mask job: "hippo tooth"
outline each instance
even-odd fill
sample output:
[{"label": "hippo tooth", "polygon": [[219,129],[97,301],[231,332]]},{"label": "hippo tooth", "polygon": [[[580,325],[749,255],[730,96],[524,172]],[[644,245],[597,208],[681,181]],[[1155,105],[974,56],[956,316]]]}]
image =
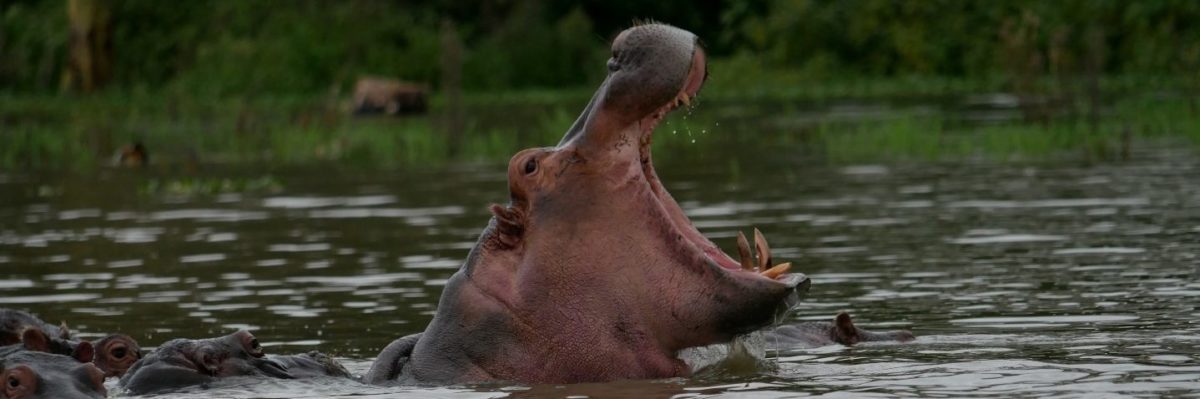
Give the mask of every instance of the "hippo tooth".
[{"label": "hippo tooth", "polygon": [[737,238],[737,247],[742,267],[742,269],[751,271],[755,270],[753,259],[748,241],[745,235],[739,231]]},{"label": "hippo tooth", "polygon": [[764,236],[756,227],[754,230],[756,251],[758,256],[758,270],[765,271],[771,263],[771,255],[769,246]]},{"label": "hippo tooth", "polygon": [[687,93],[682,93],[681,96],[681,100],[684,105],[691,106],[691,99],[688,95]]},{"label": "hippo tooth", "polygon": [[772,267],[760,273],[761,274],[771,279],[775,279],[789,270],[791,266],[791,262],[785,262]]}]

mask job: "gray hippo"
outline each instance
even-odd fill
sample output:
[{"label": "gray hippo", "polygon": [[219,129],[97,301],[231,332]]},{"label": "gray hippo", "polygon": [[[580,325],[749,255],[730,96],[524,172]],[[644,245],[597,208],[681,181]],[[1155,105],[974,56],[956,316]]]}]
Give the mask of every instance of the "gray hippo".
[{"label": "gray hippo", "polygon": [[103,384],[104,380],[104,372],[91,363],[80,363],[76,359],[63,355],[27,350],[19,345],[0,346],[0,398],[15,399],[69,399],[102,398],[106,397],[107,391]]},{"label": "gray hippo", "polygon": [[254,335],[244,330],[226,336],[206,339],[175,339],[164,343],[151,353],[133,365],[117,385],[131,394],[143,394],[165,391],[192,386],[201,386],[215,382],[221,378],[240,376],[286,379],[307,378],[325,376],[350,378],[349,372],[331,357],[315,351],[299,355],[279,356],[267,355]]},{"label": "gray hippo", "polygon": [[849,346],[864,342],[879,342],[883,341],[906,342],[916,339],[911,332],[904,330],[873,332],[855,326],[849,314],[843,312],[838,314],[831,322],[810,322],[777,326],[769,332],[767,339],[780,349],[788,347],[806,347],[839,344]]},{"label": "gray hippo", "polygon": [[0,309],[0,346],[21,343],[26,349],[69,356],[81,362],[92,362],[103,371],[106,377],[120,377],[135,362],[141,357],[140,347],[136,340],[125,334],[112,334],[98,340],[90,342],[74,338],[65,323],[59,326],[52,325],[27,312],[9,309]]},{"label": "gray hippo", "polygon": [[663,24],[645,24],[623,31],[613,41],[607,76],[580,116],[556,147],[528,149],[515,154],[508,165],[509,204],[491,206],[492,218],[459,270],[447,282],[434,317],[424,332],[399,338],[383,349],[363,379],[372,384],[452,384],[492,381],[531,383],[571,383],[689,376],[693,371],[678,355],[683,349],[721,343],[769,325],[796,302],[809,283],[804,275],[787,273],[790,263],[773,264],[765,237],[755,232],[756,256],[751,256],[748,239],[739,238],[739,261],[726,254],[695,228],[657,177],[651,159],[652,132],[668,112],[693,101],[707,77],[706,55],[693,33]]}]

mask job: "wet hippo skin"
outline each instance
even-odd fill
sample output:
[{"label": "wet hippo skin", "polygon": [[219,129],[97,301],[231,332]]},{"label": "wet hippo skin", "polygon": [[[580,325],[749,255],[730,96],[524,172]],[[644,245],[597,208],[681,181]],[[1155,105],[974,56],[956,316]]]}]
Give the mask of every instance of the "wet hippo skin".
[{"label": "wet hippo skin", "polygon": [[18,345],[10,345],[0,349],[0,398],[11,399],[57,399],[106,398],[107,392],[103,384],[104,373],[91,363],[81,363],[67,356],[42,352],[26,350]]},{"label": "wet hippo skin", "polygon": [[316,351],[312,351],[298,355],[268,355],[268,359],[277,363],[284,367],[293,378],[336,377],[351,378],[350,372],[334,359],[326,354]]},{"label": "wet hippo skin", "polygon": [[23,343],[26,349],[70,356],[82,362],[93,362],[104,372],[106,377],[120,377],[135,362],[141,357],[141,350],[136,340],[124,334],[113,334],[93,342],[84,341],[73,337],[65,323],[59,326],[47,323],[33,315],[23,311],[8,309],[0,309],[0,345],[9,345]]},{"label": "wet hippo skin", "polygon": [[267,356],[255,336],[247,331],[239,331],[226,336],[206,339],[175,339],[164,343],[133,365],[118,385],[132,395],[160,392],[191,386],[205,385],[226,377],[243,376],[285,379],[304,378],[319,376],[348,377],[349,373],[333,359],[323,354],[316,352],[293,356]]},{"label": "wet hippo skin", "polygon": [[80,341],[72,338],[69,330],[65,324],[58,326],[47,323],[33,315],[23,311],[8,309],[0,309],[0,346],[16,344],[22,342],[24,337],[31,337],[35,334],[40,336],[38,346],[35,350],[65,355],[71,355],[76,351]]},{"label": "wet hippo skin", "polygon": [[[523,150],[513,157],[508,167],[509,203],[491,206],[494,215],[460,270],[449,279],[438,305],[438,312],[423,333],[400,338],[384,349],[363,379],[370,383],[442,384],[500,380],[530,383],[564,383],[687,376],[692,371],[677,355],[684,348],[720,343],[768,325],[798,300],[797,292],[808,288],[803,275],[786,273],[789,264],[773,265],[766,250],[760,256],[735,260],[698,232],[656,176],[650,154],[651,132],[669,111],[692,102],[707,77],[706,54],[692,33],[663,24],[646,24],[627,29],[614,40],[606,78],[580,116],[556,147]],[[755,247],[767,249],[765,239],[758,233]]]},{"label": "wet hippo skin", "polygon": [[783,349],[793,347],[813,347],[836,344],[850,346],[864,342],[875,342],[884,341],[907,342],[916,339],[911,332],[904,330],[873,332],[855,326],[848,313],[840,313],[830,322],[809,322],[777,326],[768,333],[766,341],[774,345],[776,349]]}]

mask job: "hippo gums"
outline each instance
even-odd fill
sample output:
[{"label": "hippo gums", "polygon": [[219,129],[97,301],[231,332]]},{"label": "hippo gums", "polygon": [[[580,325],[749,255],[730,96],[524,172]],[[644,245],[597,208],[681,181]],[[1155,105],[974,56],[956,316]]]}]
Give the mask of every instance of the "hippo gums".
[{"label": "hippo gums", "polygon": [[462,266],[447,282],[436,314],[423,333],[400,338],[384,349],[363,379],[369,383],[413,383],[430,384],[505,381],[532,383],[565,383],[688,376],[692,371],[678,356],[681,349],[724,342],[769,325],[797,300],[799,290],[807,289],[808,281],[803,275],[786,273],[790,264],[772,265],[766,239],[756,233],[757,259],[750,257],[748,240],[739,240],[741,260],[733,259],[699,233],[658,179],[651,161],[652,129],[674,108],[691,103],[707,78],[706,54],[692,33],[666,25],[648,24],[627,29],[614,39],[607,77],[557,147],[521,150],[508,165],[510,203],[492,206],[493,217]]},{"label": "hippo gums", "polygon": [[333,359],[319,352],[293,356],[268,356],[255,336],[244,330],[226,336],[206,339],[175,339],[164,343],[151,353],[134,364],[118,385],[132,394],[142,394],[211,383],[221,378],[240,376],[290,379],[322,376],[349,377],[349,373]]},{"label": "hippo gums", "polygon": [[0,349],[0,398],[13,399],[57,399],[102,398],[106,397],[107,391],[103,384],[105,374],[91,363],[81,363],[67,356],[28,350],[10,345]]}]

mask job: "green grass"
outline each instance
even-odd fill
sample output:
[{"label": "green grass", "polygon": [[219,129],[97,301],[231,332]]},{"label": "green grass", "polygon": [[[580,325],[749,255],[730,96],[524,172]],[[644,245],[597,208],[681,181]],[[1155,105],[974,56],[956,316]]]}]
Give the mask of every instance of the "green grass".
[{"label": "green grass", "polygon": [[[153,167],[170,168],[197,163],[255,163],[283,165],[329,162],[366,167],[391,168],[467,161],[502,162],[522,148],[553,145],[578,114],[591,91],[583,89],[466,95],[462,139],[456,148],[444,128],[441,99],[435,98],[431,115],[398,118],[350,116],[345,98],[299,97],[206,99],[147,92],[107,93],[85,97],[0,95],[0,169],[84,169],[107,165],[120,147],[139,140],[149,148]],[[911,112],[904,104],[929,104],[910,97],[937,93],[986,91],[988,83],[925,79],[866,82],[833,81],[805,87],[784,86],[708,87],[702,96],[710,101],[685,117],[677,111],[655,137],[656,146],[665,147],[677,158],[720,159],[722,153],[741,146],[762,146],[771,151],[801,151],[818,154],[833,163],[885,160],[946,160],[970,158],[1017,160],[1065,154],[1093,159],[1115,159],[1126,155],[1129,139],[1185,137],[1200,145],[1200,113],[1196,110],[1197,95],[1175,90],[1131,90],[1137,78],[1106,78],[1120,100],[1109,103],[1095,127],[1079,114],[1062,113],[1034,123],[1021,119],[994,125],[956,122],[954,113]],[[866,98],[859,103],[895,103],[884,116],[855,119],[818,118],[796,126],[772,122],[824,104],[818,98]],[[723,107],[747,107],[752,116],[738,125],[717,119]]]},{"label": "green grass", "polygon": [[[925,75],[895,76],[831,76],[802,69],[777,68],[764,65],[757,60],[741,57],[713,59],[709,64],[709,78],[701,96],[722,99],[820,101],[838,99],[879,99],[939,97],[998,92],[1013,92],[1016,79],[1005,74],[997,73],[968,77],[929,76]],[[1150,92],[1200,91],[1200,78],[1190,75],[1126,74],[1099,77],[1097,83],[1102,92],[1112,95],[1142,94]],[[1079,91],[1086,82],[1083,76],[1070,76],[1065,79],[1050,75],[1031,76],[1021,83],[1026,91],[1041,94],[1062,92],[1067,85],[1070,90]]]},{"label": "green grass", "polygon": [[1063,118],[1042,122],[1010,122],[986,125],[948,126],[944,120],[927,116],[903,115],[896,118],[859,123],[831,122],[818,124],[816,141],[825,157],[832,162],[864,162],[885,160],[934,160],[982,159],[1004,161],[1032,160],[1068,154],[1090,161],[1121,160],[1130,156],[1131,147],[1147,140],[1183,138],[1200,147],[1200,115],[1191,103],[1185,99],[1144,96],[1120,101],[1112,105],[1112,110],[1094,124],[1082,118]]}]

